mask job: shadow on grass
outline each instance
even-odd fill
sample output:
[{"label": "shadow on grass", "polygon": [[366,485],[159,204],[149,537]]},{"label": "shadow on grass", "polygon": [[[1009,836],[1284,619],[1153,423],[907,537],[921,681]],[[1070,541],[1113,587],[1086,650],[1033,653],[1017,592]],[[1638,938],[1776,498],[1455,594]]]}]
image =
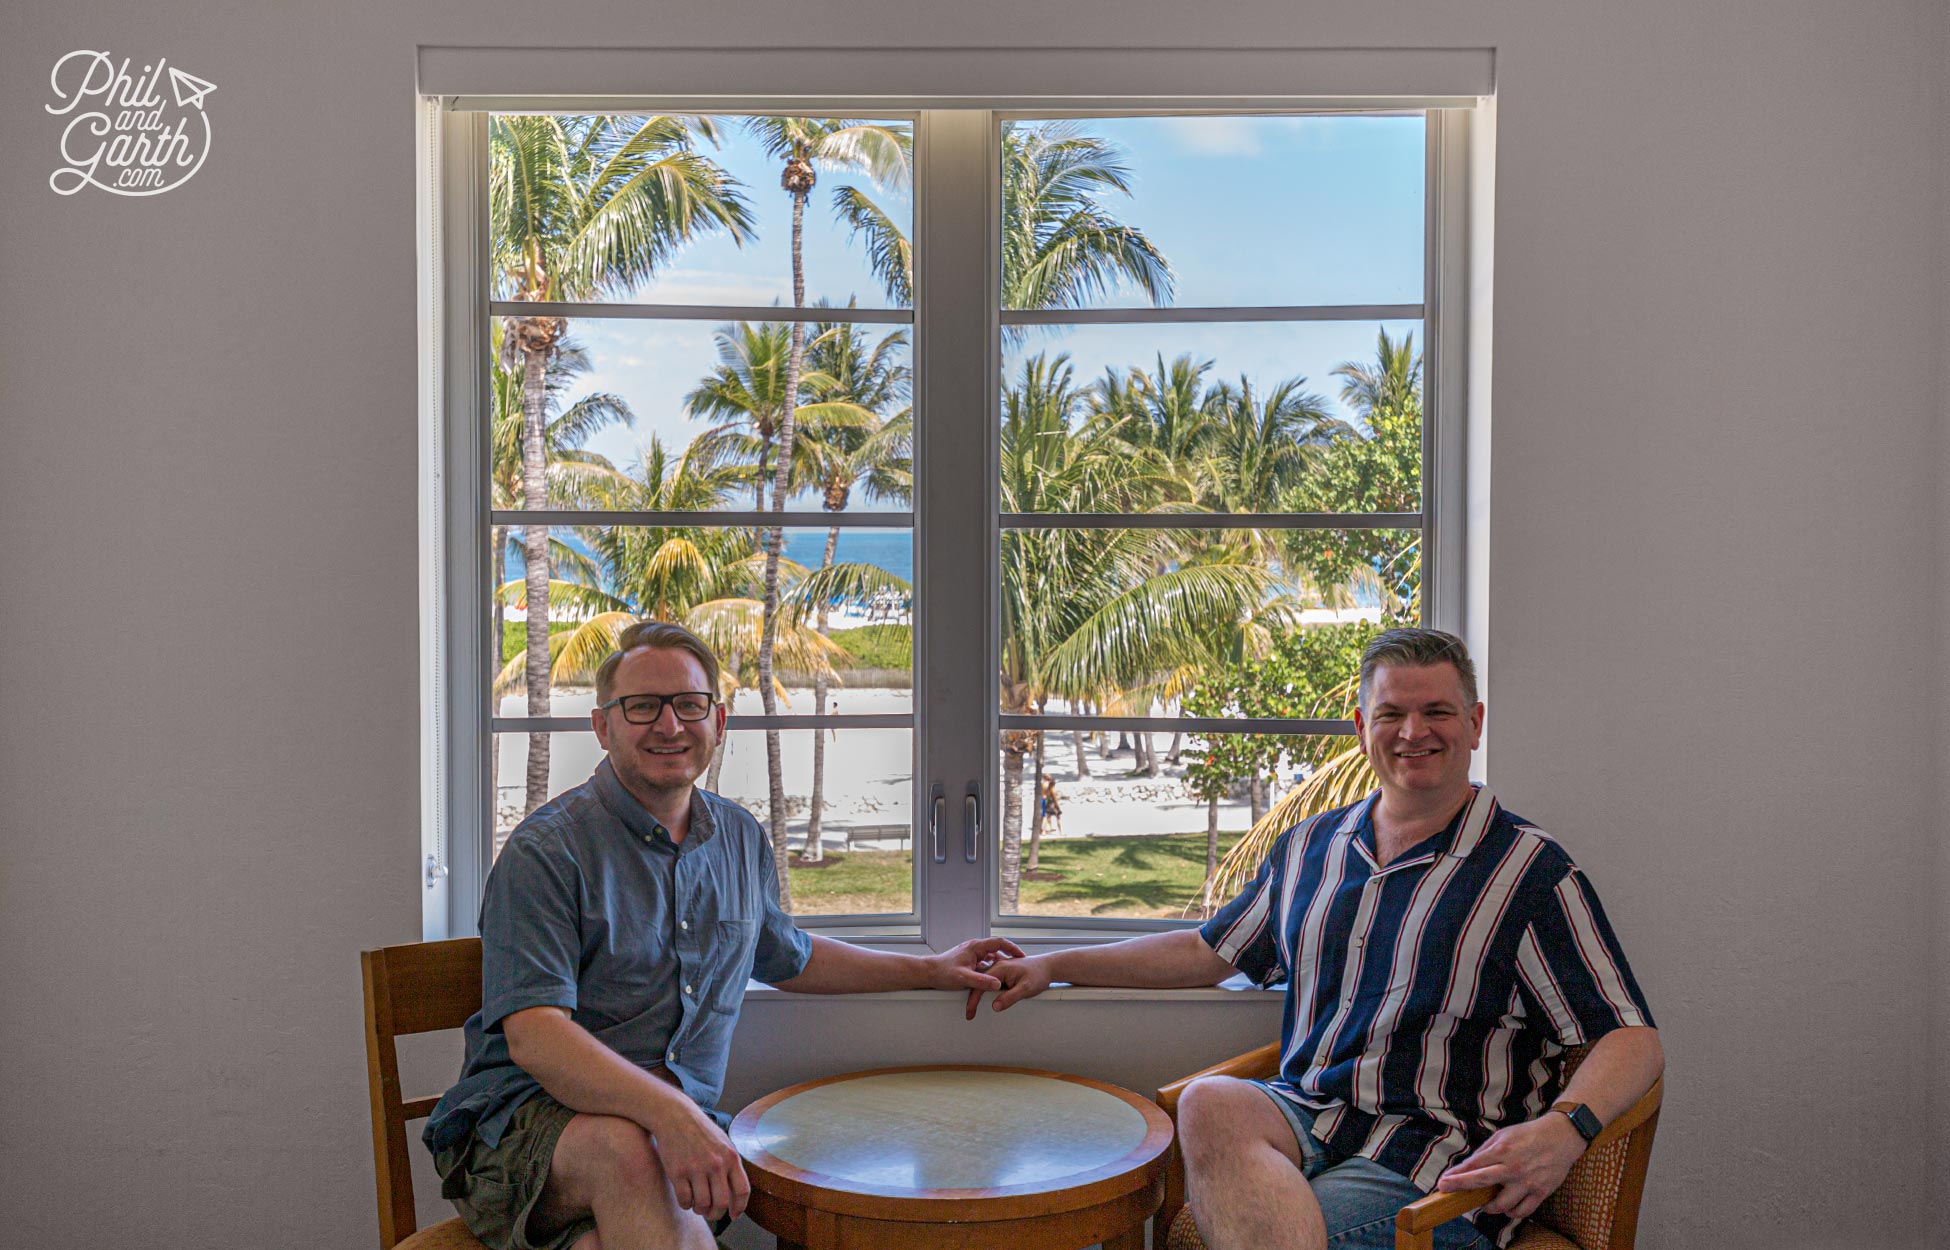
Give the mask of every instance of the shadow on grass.
[{"label": "shadow on grass", "polygon": [[[1115,914],[1139,909],[1179,911],[1197,900],[1205,877],[1206,845],[1204,834],[1076,839],[1044,844],[1041,867],[1065,873],[1063,882],[1035,891],[1036,900],[1047,904],[1084,903],[1092,914]],[[1218,853],[1222,856],[1240,836],[1238,832],[1221,833]]]}]

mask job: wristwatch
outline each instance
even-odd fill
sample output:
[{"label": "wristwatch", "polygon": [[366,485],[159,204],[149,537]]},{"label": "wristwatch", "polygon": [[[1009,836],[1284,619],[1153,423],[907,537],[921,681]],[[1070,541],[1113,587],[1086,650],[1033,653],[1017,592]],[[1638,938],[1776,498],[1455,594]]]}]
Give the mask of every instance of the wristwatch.
[{"label": "wristwatch", "polygon": [[1549,1111],[1563,1113],[1569,1120],[1588,1145],[1598,1136],[1603,1129],[1603,1125],[1594,1113],[1584,1104],[1570,1101],[1560,1101],[1550,1106]]}]

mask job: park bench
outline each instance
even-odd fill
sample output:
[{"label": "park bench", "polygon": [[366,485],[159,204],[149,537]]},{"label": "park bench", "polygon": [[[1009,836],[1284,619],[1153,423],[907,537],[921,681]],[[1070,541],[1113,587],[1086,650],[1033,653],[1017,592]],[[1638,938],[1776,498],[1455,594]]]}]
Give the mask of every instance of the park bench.
[{"label": "park bench", "polygon": [[857,843],[874,842],[897,839],[905,849],[913,831],[909,822],[896,823],[851,825],[845,831],[845,838],[848,849],[852,850]]}]

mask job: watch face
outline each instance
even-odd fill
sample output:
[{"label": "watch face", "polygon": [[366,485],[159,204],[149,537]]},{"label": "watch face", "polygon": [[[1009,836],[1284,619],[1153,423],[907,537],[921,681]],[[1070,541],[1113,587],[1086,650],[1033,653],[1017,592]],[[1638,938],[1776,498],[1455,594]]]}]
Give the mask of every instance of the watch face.
[{"label": "watch face", "polygon": [[1571,1109],[1568,1114],[1573,1124],[1589,1144],[1602,1130],[1602,1124],[1588,1107],[1580,1104]]}]

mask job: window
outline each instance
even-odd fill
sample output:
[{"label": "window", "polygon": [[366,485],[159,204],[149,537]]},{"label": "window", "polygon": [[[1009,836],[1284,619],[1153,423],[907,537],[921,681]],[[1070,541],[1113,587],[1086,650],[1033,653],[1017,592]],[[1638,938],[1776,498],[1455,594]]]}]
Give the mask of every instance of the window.
[{"label": "window", "polygon": [[429,317],[431,546],[438,556],[429,623],[429,888],[450,932],[469,932],[486,865],[526,810],[586,777],[601,755],[588,726],[591,674],[622,624],[645,614],[684,622],[712,641],[725,663],[732,724],[706,786],[745,805],[772,831],[790,907],[809,926],[938,947],[991,929],[1051,940],[1197,922],[1208,872],[1258,816],[1304,783],[1321,792],[1354,774],[1344,681],[1365,634],[1387,619],[1459,626],[1460,440],[1443,419],[1460,405],[1457,298],[1465,109],[1387,106],[1061,109],[944,108],[688,113],[639,105],[583,114],[506,102],[429,111]]}]

